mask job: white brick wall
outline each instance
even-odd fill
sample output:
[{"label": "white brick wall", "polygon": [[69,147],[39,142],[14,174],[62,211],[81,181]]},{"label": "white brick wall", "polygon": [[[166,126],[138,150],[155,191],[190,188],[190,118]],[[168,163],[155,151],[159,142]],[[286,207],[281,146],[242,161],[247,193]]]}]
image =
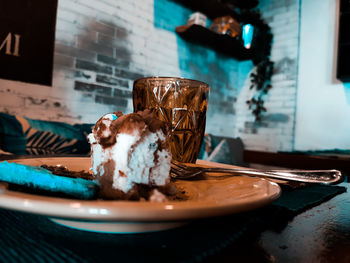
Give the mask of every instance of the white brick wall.
[{"label": "white brick wall", "polygon": [[[224,57],[200,46],[191,46],[192,50],[196,49],[206,60],[202,60],[203,65],[195,65],[196,61],[191,53],[187,54],[184,47],[179,47],[175,32],[154,27],[154,0],[139,1],[135,0],[60,0],[58,7],[54,63],[53,86],[49,87],[10,81],[0,79],[0,111],[40,119],[63,121],[71,123],[82,122],[94,122],[104,113],[117,110],[132,112],[131,92],[133,79],[140,76],[155,75],[194,77],[211,83],[211,95],[207,123],[207,131],[213,134],[234,137],[241,136],[247,149],[274,151],[283,150],[291,150],[293,146],[294,118],[296,89],[296,61],[298,50],[299,0],[281,1],[261,0],[260,8],[266,21],[270,24],[274,37],[271,58],[278,66],[272,80],[273,87],[267,97],[266,104],[268,111],[262,125],[253,124],[254,119],[245,102],[251,95],[248,71],[253,70],[251,61],[239,62],[232,58]],[[179,53],[187,60],[180,63],[194,63],[185,72],[179,62]],[[278,115],[282,115],[284,119],[272,119]],[[118,92],[125,95],[112,97]],[[216,75],[208,74],[215,69]],[[166,4],[167,0],[157,1]],[[103,77],[105,82],[97,81]]]},{"label": "white brick wall", "polygon": [[237,117],[235,131],[235,135],[242,138],[247,149],[266,151],[289,151],[293,150],[294,136],[294,120],[297,83],[297,68],[299,16],[299,1],[295,0],[289,1],[281,1],[261,0],[259,6],[263,17],[268,23],[271,28],[273,35],[273,43],[271,53],[271,59],[275,64],[275,72],[271,79],[272,88],[266,97],[265,104],[267,111],[263,118],[261,126],[257,124],[253,124],[253,118],[245,106],[245,102],[251,95],[249,80],[245,83],[237,101]]}]

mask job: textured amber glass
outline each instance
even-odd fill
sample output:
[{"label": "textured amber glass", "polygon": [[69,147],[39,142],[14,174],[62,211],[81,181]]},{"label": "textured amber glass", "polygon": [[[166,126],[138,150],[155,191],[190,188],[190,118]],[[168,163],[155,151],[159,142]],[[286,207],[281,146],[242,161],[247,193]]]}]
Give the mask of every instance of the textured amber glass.
[{"label": "textured amber glass", "polygon": [[133,86],[133,103],[135,112],[140,110],[149,109],[154,112],[157,118],[168,123],[171,128],[170,141],[170,148],[173,159],[183,162],[195,163],[199,153],[205,130],[206,116],[207,107],[209,92],[209,86],[202,82],[194,80],[180,78],[162,77],[150,77],[136,80]]}]

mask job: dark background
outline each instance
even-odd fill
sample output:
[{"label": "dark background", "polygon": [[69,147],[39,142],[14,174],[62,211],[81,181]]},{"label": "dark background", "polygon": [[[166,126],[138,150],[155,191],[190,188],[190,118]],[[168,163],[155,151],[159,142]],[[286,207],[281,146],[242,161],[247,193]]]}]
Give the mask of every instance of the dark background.
[{"label": "dark background", "polygon": [[52,82],[53,60],[55,33],[57,6],[57,0],[0,0],[0,46],[9,33],[12,32],[11,52],[13,52],[15,42],[14,34],[20,35],[20,41],[19,56],[14,56],[6,54],[6,45],[0,51],[0,78],[33,83],[51,86]]}]

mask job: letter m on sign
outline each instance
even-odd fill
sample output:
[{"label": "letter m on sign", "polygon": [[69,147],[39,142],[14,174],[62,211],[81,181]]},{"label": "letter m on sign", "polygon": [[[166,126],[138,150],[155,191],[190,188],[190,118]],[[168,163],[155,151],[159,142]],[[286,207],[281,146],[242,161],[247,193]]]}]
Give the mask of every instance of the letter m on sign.
[{"label": "letter m on sign", "polygon": [[57,0],[0,0],[0,78],[51,86],[52,82],[53,59],[55,35],[55,31],[57,7]]},{"label": "letter m on sign", "polygon": [[11,51],[12,47],[11,42],[12,44],[12,35],[13,34],[9,33],[2,43],[0,45],[0,52],[5,46],[5,54],[8,55],[19,56],[19,45],[20,35],[16,34],[14,34],[15,41],[15,45],[13,51]]}]

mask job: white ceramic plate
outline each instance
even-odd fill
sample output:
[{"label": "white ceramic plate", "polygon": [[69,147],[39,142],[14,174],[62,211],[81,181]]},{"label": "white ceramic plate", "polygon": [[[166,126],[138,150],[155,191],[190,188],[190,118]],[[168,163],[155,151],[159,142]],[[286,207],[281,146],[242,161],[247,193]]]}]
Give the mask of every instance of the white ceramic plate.
[{"label": "white ceramic plate", "polygon": [[[181,186],[189,197],[187,201],[171,201],[163,203],[140,202],[136,201],[78,200],[37,195],[8,190],[5,183],[0,183],[0,207],[25,212],[47,216],[55,222],[73,228],[90,231],[110,233],[132,233],[164,230],[182,225],[192,220],[209,217],[226,215],[251,210],[268,204],[278,198],[281,191],[278,185],[265,179],[241,176],[236,176],[224,179],[213,179],[197,181],[176,181],[177,185]],[[73,170],[88,170],[90,166],[90,158],[41,158],[14,160],[10,161],[30,165],[39,166],[43,164],[52,165],[62,164]],[[229,166],[220,164],[201,161],[197,163],[215,166]]]}]

